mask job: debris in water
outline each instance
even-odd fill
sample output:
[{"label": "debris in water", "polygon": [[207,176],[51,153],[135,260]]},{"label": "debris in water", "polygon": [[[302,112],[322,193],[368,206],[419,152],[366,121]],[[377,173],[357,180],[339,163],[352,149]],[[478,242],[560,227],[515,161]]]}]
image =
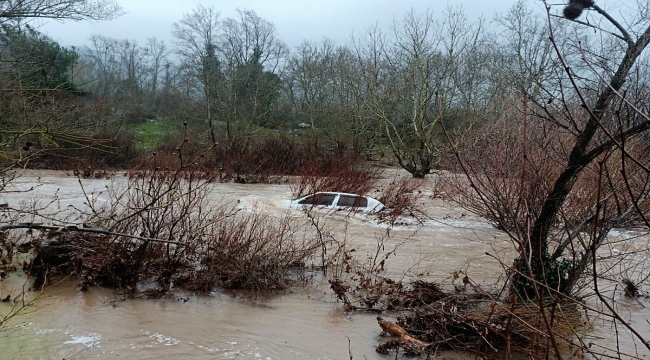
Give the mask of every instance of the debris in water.
[{"label": "debris in water", "polygon": [[628,278],[624,278],[623,277],[622,282],[625,287],[624,288],[624,293],[626,297],[631,297],[635,298],[639,296],[641,294],[639,286],[632,280]]}]

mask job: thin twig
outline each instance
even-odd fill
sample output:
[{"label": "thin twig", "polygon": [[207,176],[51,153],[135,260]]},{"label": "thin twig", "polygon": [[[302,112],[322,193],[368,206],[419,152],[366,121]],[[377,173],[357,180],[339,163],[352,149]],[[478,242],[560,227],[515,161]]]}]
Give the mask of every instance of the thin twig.
[{"label": "thin twig", "polygon": [[54,225],[44,225],[40,223],[18,223],[14,224],[0,225],[0,231],[4,231],[12,229],[24,229],[47,230],[51,230],[61,232],[81,232],[124,237],[147,242],[155,242],[185,246],[189,246],[189,244],[175,241],[166,240],[144,237],[121,233],[113,232],[103,228],[97,227],[79,227],[75,225],[58,226]]}]

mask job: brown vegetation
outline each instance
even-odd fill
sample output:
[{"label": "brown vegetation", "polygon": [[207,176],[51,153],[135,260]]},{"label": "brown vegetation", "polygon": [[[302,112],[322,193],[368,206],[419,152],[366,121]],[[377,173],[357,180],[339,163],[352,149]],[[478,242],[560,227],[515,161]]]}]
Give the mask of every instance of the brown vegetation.
[{"label": "brown vegetation", "polygon": [[209,291],[217,287],[253,289],[275,289],[287,287],[307,265],[309,260],[320,247],[316,237],[286,216],[278,219],[265,212],[244,212],[229,204],[215,204],[208,200],[210,180],[205,178],[199,167],[193,168],[191,162],[180,171],[149,170],[131,173],[123,188],[110,193],[111,203],[103,208],[87,198],[92,210],[84,221],[85,227],[44,228],[32,225],[42,233],[34,242],[36,246],[36,257],[25,267],[35,279],[35,286],[41,286],[58,278],[71,276],[79,281],[82,289],[92,285],[112,287],[131,295],[144,291],[149,284],[155,284],[167,292],[177,286],[200,291]]},{"label": "brown vegetation", "polygon": [[[461,146],[464,165],[470,174],[465,174],[457,164],[448,184],[453,187],[454,198],[461,206],[483,217],[496,226],[516,234],[526,234],[529,217],[535,218],[540,214],[543,203],[564,166],[557,159],[571,150],[567,146],[568,134],[562,131],[550,131],[541,123],[530,124],[525,128],[515,120],[515,113],[506,113],[494,122],[474,130],[473,135]],[[609,214],[625,215],[616,220],[618,226],[628,226],[641,223],[640,215],[633,212],[622,214],[626,204],[643,191],[645,184],[643,168],[630,160],[624,175],[620,170],[621,150],[613,149],[603,156],[601,161],[607,178],[601,189],[603,198],[612,199],[602,204],[607,207],[604,211]],[[574,230],[584,226],[583,222],[591,216],[597,196],[599,165],[592,162],[578,176],[574,189],[568,196],[562,208],[562,215],[555,224]],[[648,149],[642,139],[629,142],[626,146],[627,153],[640,158]],[[471,176],[476,191],[472,189],[466,175]]]},{"label": "brown vegetation", "polygon": [[29,168],[63,170],[76,170],[82,172],[89,169],[93,171],[104,171],[108,169],[124,169],[132,167],[141,152],[136,143],[134,137],[123,134],[114,134],[106,132],[99,132],[90,136],[81,135],[75,139],[61,139],[49,148],[41,148],[40,152],[37,145],[30,150],[38,152],[26,163]]},{"label": "brown vegetation", "polygon": [[152,154],[142,154],[134,161],[135,169],[152,169],[173,170],[179,166],[179,153],[186,159],[192,158],[206,175],[223,182],[233,181],[240,183],[272,183],[285,182],[288,176],[297,176],[291,183],[292,190],[296,196],[324,190],[363,193],[370,191],[376,179],[381,174],[381,170],[367,165],[357,156],[343,145],[333,148],[327,148],[322,145],[309,142],[299,142],[284,135],[260,137],[244,137],[234,140],[229,144],[215,144],[211,146],[203,145],[195,139],[189,139],[187,126],[183,141],[170,139],[153,150]]},{"label": "brown vegetation", "polygon": [[[587,317],[580,312],[581,305],[571,300],[552,302],[546,310],[540,310],[538,303],[518,301],[516,297],[504,297],[503,289],[485,290],[461,272],[452,273],[452,283],[447,286],[420,279],[412,279],[409,283],[383,276],[385,262],[393,252],[389,251],[370,267],[368,263],[356,263],[349,257],[345,259],[347,276],[334,278],[329,282],[338,299],[344,303],[347,311],[375,311],[381,313],[397,314],[397,322],[391,322],[379,317],[378,322],[383,331],[396,338],[381,343],[376,347],[379,353],[396,352],[411,356],[427,355],[434,356],[443,350],[467,351],[489,359],[500,359],[518,354],[527,356],[532,359],[546,359],[552,356],[549,350],[549,337],[555,337],[564,351],[569,352],[588,330]],[[551,317],[551,336],[546,329],[544,315]]]},{"label": "brown vegetation", "polygon": [[380,217],[386,220],[394,221],[400,216],[406,215],[419,219],[426,215],[423,212],[422,206],[418,204],[418,200],[422,197],[422,190],[424,183],[422,179],[403,178],[395,179],[379,191],[379,195],[377,199],[386,206],[386,210],[379,213]]},{"label": "brown vegetation", "polygon": [[381,169],[364,164],[360,159],[350,152],[344,149],[338,149],[338,151],[330,153],[321,152],[320,156],[311,157],[300,167],[296,173],[297,177],[290,182],[290,186],[294,197],[310,194],[321,191],[333,191],[350,193],[364,195],[369,193],[373,188],[378,178],[383,173]]}]

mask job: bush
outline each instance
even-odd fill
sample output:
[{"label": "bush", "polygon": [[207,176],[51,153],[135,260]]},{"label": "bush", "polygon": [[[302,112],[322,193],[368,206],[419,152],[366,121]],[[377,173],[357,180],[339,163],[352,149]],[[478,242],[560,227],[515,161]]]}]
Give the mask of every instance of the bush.
[{"label": "bush", "polygon": [[293,275],[305,268],[307,262],[321,246],[315,237],[305,229],[296,225],[288,215],[277,218],[267,213],[258,211],[251,213],[240,213],[216,224],[213,235],[201,239],[197,246],[197,260],[200,265],[196,266],[182,282],[191,290],[208,291],[218,286],[237,289],[281,289],[286,287],[294,280]]},{"label": "bush", "polygon": [[386,206],[387,210],[381,214],[385,219],[394,220],[399,216],[405,214],[413,216],[417,216],[422,213],[420,208],[417,203],[422,196],[421,188],[424,182],[424,179],[403,178],[393,180],[388,186],[381,190],[378,200]]},{"label": "bush", "polygon": [[51,145],[41,146],[36,144],[32,150],[37,153],[29,162],[30,168],[62,169],[60,170],[98,168],[127,168],[133,165],[140,154],[133,136],[126,134],[113,134],[106,132],[101,132],[93,135],[78,135],[75,139],[69,138],[58,140],[55,147]]},{"label": "bush", "polygon": [[333,191],[350,193],[363,195],[369,193],[375,186],[377,180],[383,172],[381,169],[363,164],[361,160],[347,150],[336,154],[316,156],[313,152],[310,157],[297,174],[299,176],[291,182],[290,186],[294,197],[310,194],[321,191]]},{"label": "bush", "polygon": [[173,286],[184,286],[193,290],[209,291],[216,287],[253,289],[284,288],[294,279],[295,270],[305,269],[308,260],[319,247],[316,236],[312,236],[302,227],[290,221],[288,216],[278,219],[267,213],[245,213],[226,203],[213,203],[208,197],[210,180],[206,179],[198,166],[188,166],[181,171],[146,170],[131,173],[123,189],[110,191],[111,202],[108,206],[100,207],[88,200],[93,210],[84,221],[85,227],[46,232],[47,241],[37,243],[37,255],[28,267],[38,287],[61,277],[72,276],[80,280],[82,288],[98,285],[116,288],[133,295],[152,282],[160,286],[155,291],[147,290],[147,296],[161,296],[170,292]]}]

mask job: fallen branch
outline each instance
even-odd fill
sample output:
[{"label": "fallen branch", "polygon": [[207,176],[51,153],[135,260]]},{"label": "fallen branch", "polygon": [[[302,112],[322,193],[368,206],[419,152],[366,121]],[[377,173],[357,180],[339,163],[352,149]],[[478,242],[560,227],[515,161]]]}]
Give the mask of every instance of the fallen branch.
[{"label": "fallen branch", "polygon": [[119,236],[147,242],[154,242],[179,245],[185,246],[189,246],[189,244],[175,241],[166,240],[144,237],[121,233],[113,232],[103,228],[97,227],[79,227],[75,225],[58,226],[52,225],[45,225],[41,223],[19,223],[15,224],[0,225],[0,233],[12,229],[24,229],[47,230],[51,230],[59,232],[78,232],[102,234],[102,235]]},{"label": "fallen branch", "polygon": [[410,335],[408,333],[404,328],[393,322],[387,321],[380,317],[377,317],[378,324],[385,332],[393,336],[399,337],[397,343],[391,341],[377,348],[379,352],[384,352],[390,348],[394,348],[397,345],[405,349],[408,353],[415,354],[420,354],[424,353],[426,348],[432,344],[417,339]]}]

